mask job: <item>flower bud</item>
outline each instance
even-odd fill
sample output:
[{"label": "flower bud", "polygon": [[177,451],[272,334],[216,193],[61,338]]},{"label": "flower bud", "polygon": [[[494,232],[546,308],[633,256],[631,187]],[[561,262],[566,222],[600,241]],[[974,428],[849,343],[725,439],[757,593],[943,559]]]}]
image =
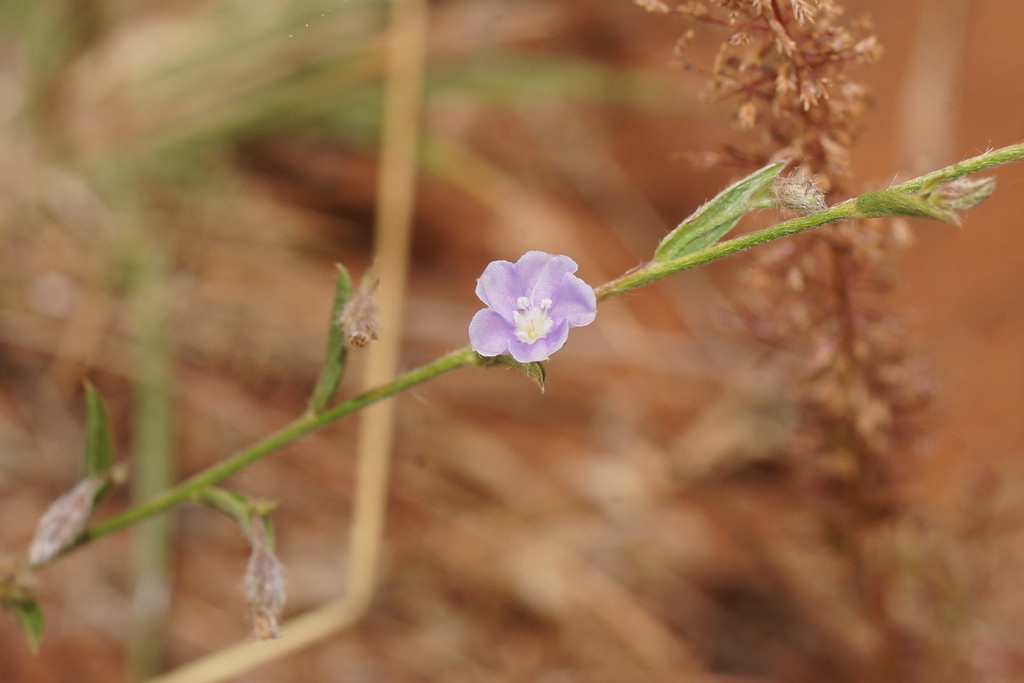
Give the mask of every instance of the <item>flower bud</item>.
[{"label": "flower bud", "polygon": [[283,567],[274,553],[268,546],[265,530],[262,521],[257,521],[251,534],[252,549],[244,580],[249,613],[253,624],[254,634],[260,641],[279,637],[279,618],[286,601],[286,594]]},{"label": "flower bud", "polygon": [[801,175],[795,175],[786,177],[776,177],[771,186],[772,198],[777,206],[800,213],[810,213],[824,209],[826,205],[823,193],[808,176]]},{"label": "flower bud", "polygon": [[996,184],[994,178],[969,178],[965,177],[954,180],[943,185],[939,188],[936,194],[944,206],[955,211],[962,211],[970,209],[982,203],[994,192]]},{"label": "flower bud", "polygon": [[108,476],[91,476],[80,481],[73,489],[54,501],[38,521],[34,536],[29,547],[28,556],[30,564],[38,566],[48,563],[72,544],[85,529],[91,515],[96,496],[109,480]]},{"label": "flower bud", "polygon": [[347,336],[350,345],[358,347],[365,347],[372,341],[378,339],[379,319],[378,309],[374,299],[374,295],[377,285],[376,280],[371,283],[365,279],[342,312],[337,322]]}]

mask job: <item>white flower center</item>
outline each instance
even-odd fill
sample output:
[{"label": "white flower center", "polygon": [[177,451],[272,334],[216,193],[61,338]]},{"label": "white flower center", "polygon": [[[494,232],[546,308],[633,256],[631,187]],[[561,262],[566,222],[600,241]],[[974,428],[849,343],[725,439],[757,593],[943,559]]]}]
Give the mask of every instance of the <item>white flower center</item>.
[{"label": "white flower center", "polygon": [[543,299],[538,306],[534,304],[526,297],[518,297],[516,304],[518,310],[513,312],[516,339],[527,344],[532,344],[539,339],[545,338],[551,331],[554,326],[554,321],[549,317],[548,312],[552,304],[552,299]]}]

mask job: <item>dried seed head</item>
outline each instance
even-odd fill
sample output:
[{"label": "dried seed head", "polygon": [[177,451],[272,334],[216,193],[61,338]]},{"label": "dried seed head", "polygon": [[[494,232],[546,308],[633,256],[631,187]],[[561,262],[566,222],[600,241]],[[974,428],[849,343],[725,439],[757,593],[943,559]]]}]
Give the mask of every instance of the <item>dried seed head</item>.
[{"label": "dried seed head", "polygon": [[670,12],[670,9],[666,3],[660,0],[634,0],[635,4],[649,12],[653,12],[662,14],[666,14]]},{"label": "dried seed head", "polygon": [[265,529],[262,522],[258,521],[251,532],[252,552],[249,559],[244,580],[249,613],[253,624],[254,634],[260,641],[279,637],[279,618],[286,601],[286,593],[283,566],[268,545]]},{"label": "dried seed head", "polygon": [[867,63],[878,61],[882,57],[883,49],[876,36],[871,35],[856,43],[852,51],[863,61]]},{"label": "dried seed head", "polygon": [[755,103],[751,100],[747,100],[739,109],[737,115],[738,123],[740,130],[752,130],[755,125],[757,117],[757,109]]},{"label": "dried seed head", "polygon": [[700,18],[709,15],[709,10],[707,6],[697,0],[690,0],[684,5],[677,6],[677,11],[678,11],[693,18]]},{"label": "dried seed head", "polygon": [[70,546],[85,529],[92,511],[96,494],[108,483],[108,476],[93,476],[82,480],[73,489],[54,501],[37,522],[35,533],[28,550],[28,561],[33,565],[43,565],[55,558],[58,554]]},{"label": "dried seed head", "polygon": [[[836,183],[848,172],[848,148],[859,132],[858,120],[868,104],[867,92],[844,76],[847,68],[877,61],[882,51],[877,38],[864,32],[869,29],[862,23],[852,26],[841,22],[842,8],[833,0],[690,0],[674,7],[692,26],[709,25],[731,27],[710,68],[703,96],[712,101],[732,101],[736,107],[736,119],[742,130],[760,134],[768,151],[752,160],[749,154],[729,148],[723,160],[742,165],[763,163],[767,156],[779,157],[779,145],[788,149],[786,156],[804,159],[809,168]],[[677,55],[693,40],[689,36],[676,45]],[[700,74],[705,70],[693,67]]]},{"label": "dried seed head", "polygon": [[728,38],[728,44],[735,46],[743,46],[750,45],[753,41],[751,34],[745,31],[737,31]]},{"label": "dried seed head", "polygon": [[817,10],[815,6],[807,0],[792,0],[792,9],[794,17],[799,24],[805,24],[809,21],[813,21]]},{"label": "dried seed head", "polygon": [[693,29],[688,29],[679,37],[673,47],[673,55],[677,58],[681,58],[686,49],[693,40],[696,34]]},{"label": "dried seed head", "polygon": [[347,336],[349,344],[356,347],[365,347],[372,341],[378,339],[379,321],[379,312],[374,297],[377,286],[376,279],[371,283],[364,280],[343,311],[337,322]]}]

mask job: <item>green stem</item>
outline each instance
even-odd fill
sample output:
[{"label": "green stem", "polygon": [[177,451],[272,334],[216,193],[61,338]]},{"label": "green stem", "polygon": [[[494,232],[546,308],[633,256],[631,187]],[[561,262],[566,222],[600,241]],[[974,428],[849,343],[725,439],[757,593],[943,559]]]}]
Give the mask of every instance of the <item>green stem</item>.
[{"label": "green stem", "polygon": [[139,506],[97,524],[85,532],[75,545],[78,546],[152,516],[192,498],[205,488],[222,480],[237,471],[305,435],[377,401],[398,393],[412,386],[454,369],[477,363],[477,355],[468,347],[464,347],[418,368],[385,385],[362,394],[320,413],[308,413],[254,445],[237,453],[197,474]]},{"label": "green stem", "polygon": [[[689,269],[752,247],[828,223],[860,218],[879,217],[876,213],[869,214],[858,211],[856,205],[857,199],[850,199],[820,211],[783,222],[762,230],[748,233],[672,260],[661,262],[653,262],[594,289],[600,301],[684,270]],[[1024,143],[1018,143],[982,154],[889,188],[904,193],[911,193],[1009,162],[1024,159]],[[895,211],[888,215],[898,215]]]},{"label": "green stem", "polygon": [[995,166],[1024,158],[1024,142],[993,150],[919,177],[890,188],[904,192],[913,192],[991,168]]},{"label": "green stem", "polygon": [[[229,457],[138,506],[98,524],[86,531],[73,547],[78,547],[104,535],[165,511],[178,504],[192,498],[201,491],[274,451],[323,426],[419,383],[454,369],[479,363],[479,357],[468,347],[464,347],[410,372],[376,389],[369,391],[322,412],[308,413],[256,444]],[[855,198],[826,209],[722,242],[673,260],[649,264],[596,288],[597,298],[601,301],[673,274],[761,244],[832,222],[867,217],[856,209]],[[983,154],[895,186],[889,189],[909,193],[998,165],[1024,158],[1024,142]]]},{"label": "green stem", "polygon": [[662,262],[653,262],[596,288],[597,299],[601,301],[681,271],[695,267],[754,246],[813,228],[827,223],[860,217],[854,206],[853,199],[818,212],[786,221],[762,230],[746,234],[685,255],[678,258]]}]

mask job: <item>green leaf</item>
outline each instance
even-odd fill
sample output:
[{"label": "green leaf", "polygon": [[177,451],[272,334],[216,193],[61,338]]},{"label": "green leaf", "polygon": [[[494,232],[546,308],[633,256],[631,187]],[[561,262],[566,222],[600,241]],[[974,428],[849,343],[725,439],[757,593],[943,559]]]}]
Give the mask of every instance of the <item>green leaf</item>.
[{"label": "green leaf", "polygon": [[113,455],[113,443],[111,426],[105,408],[98,392],[90,382],[85,381],[86,406],[85,445],[83,460],[84,476],[102,475],[109,471],[112,465]]},{"label": "green leaf", "polygon": [[477,355],[477,364],[484,367],[502,367],[514,369],[524,374],[536,383],[542,392],[544,391],[547,379],[547,372],[545,367],[542,362],[535,362],[521,363],[517,361],[510,355],[501,355],[492,357]]},{"label": "green leaf", "polygon": [[959,224],[959,219],[955,212],[919,196],[907,194],[898,190],[889,189],[865,193],[857,198],[855,202],[856,208],[863,218],[897,216],[905,216],[927,218],[938,220],[953,224]]},{"label": "green leaf", "polygon": [[338,274],[325,354],[323,364],[309,404],[310,411],[316,413],[325,408],[334,395],[344,373],[348,350],[344,332],[337,323],[345,308],[352,297],[352,283],[349,273],[342,265],[338,264]]},{"label": "green leaf", "polygon": [[658,262],[669,261],[710,246],[719,240],[749,211],[762,206],[759,201],[788,162],[777,162],[763,167],[732,185],[701,206],[662,240],[655,251],[653,261]]},{"label": "green leaf", "polygon": [[40,647],[45,624],[45,618],[41,606],[34,600],[28,599],[5,604],[5,606],[12,614],[25,634],[34,653],[38,652]]}]

